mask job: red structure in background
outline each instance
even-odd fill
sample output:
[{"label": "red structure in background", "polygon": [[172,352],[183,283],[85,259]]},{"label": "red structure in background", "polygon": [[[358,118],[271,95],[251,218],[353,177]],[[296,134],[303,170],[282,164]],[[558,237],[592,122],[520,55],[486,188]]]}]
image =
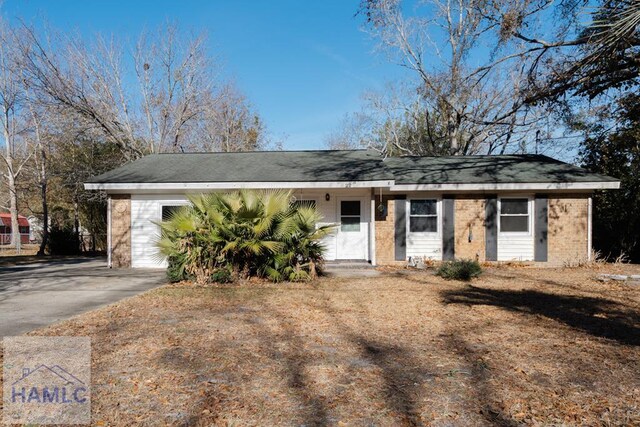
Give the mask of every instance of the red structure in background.
[{"label": "red structure in background", "polygon": [[[8,213],[0,213],[0,245],[7,245],[11,243],[11,215]],[[30,232],[29,223],[26,217],[20,215],[18,218],[20,237],[22,244],[26,244],[30,242]]]}]

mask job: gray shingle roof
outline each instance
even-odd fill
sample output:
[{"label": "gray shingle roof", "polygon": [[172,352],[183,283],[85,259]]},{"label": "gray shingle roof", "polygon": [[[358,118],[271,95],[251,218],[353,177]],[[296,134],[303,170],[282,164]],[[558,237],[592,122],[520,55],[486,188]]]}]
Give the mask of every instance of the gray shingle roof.
[{"label": "gray shingle roof", "polygon": [[434,157],[410,157],[388,158],[384,161],[388,169],[393,173],[396,184],[447,184],[470,183],[541,183],[564,182],[614,182],[619,181],[614,178],[590,172],[582,168],[542,155],[497,155],[495,156],[456,156]]},{"label": "gray shingle roof", "polygon": [[321,151],[279,151],[263,152],[162,154],[150,155],[93,178],[87,183],[188,183],[211,182],[307,182],[395,180],[395,184],[496,183],[594,182],[616,182],[614,178],[591,173],[581,168],[544,156],[535,155],[420,157],[380,158],[374,151],[358,150],[325,150]]},{"label": "gray shingle roof", "polygon": [[228,153],[191,153],[150,155],[94,178],[89,183],[168,183],[185,182],[189,183],[204,182],[295,182],[318,181],[364,181],[394,179],[382,164],[382,159],[373,152],[362,150],[327,150],[323,151],[275,151]]}]

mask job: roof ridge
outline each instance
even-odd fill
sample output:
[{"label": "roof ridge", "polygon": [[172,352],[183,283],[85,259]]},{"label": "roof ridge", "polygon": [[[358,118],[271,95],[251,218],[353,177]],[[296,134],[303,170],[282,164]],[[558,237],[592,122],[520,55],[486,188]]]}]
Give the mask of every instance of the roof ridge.
[{"label": "roof ridge", "polygon": [[385,157],[384,159],[420,158],[428,158],[432,159],[439,158],[458,158],[462,159],[471,158],[489,158],[512,157],[542,157],[552,159],[557,161],[561,161],[555,158],[542,154],[526,153],[522,153],[518,154],[514,153],[512,154],[485,154],[463,155],[415,155],[393,156]]},{"label": "roof ridge", "polygon": [[179,152],[170,152],[154,153],[143,156],[143,158],[153,155],[185,155],[218,154],[240,154],[263,153],[295,153],[334,152],[360,152],[364,153],[369,152],[374,152],[373,150],[365,149],[312,149],[310,150],[301,149],[297,150],[260,150],[238,151],[229,152],[219,151],[201,151]]}]

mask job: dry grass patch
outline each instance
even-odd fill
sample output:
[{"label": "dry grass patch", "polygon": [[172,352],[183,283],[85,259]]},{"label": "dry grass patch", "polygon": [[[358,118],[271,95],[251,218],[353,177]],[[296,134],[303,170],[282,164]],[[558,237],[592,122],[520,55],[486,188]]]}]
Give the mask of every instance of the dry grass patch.
[{"label": "dry grass patch", "polygon": [[586,269],[561,269],[493,268],[470,284],[440,279],[429,272],[388,272],[377,278],[325,278],[313,284],[258,284],[205,288],[168,286],[37,332],[46,335],[89,335],[93,343],[93,421],[100,425],[515,425],[640,425],[640,286],[620,283],[601,283],[594,280],[596,272]]}]

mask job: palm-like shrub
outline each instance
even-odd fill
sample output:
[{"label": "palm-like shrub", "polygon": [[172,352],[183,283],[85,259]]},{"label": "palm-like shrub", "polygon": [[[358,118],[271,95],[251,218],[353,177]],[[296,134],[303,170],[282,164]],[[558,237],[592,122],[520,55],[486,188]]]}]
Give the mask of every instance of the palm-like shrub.
[{"label": "palm-like shrub", "polygon": [[264,277],[274,281],[290,280],[296,281],[314,278],[322,264],[323,247],[320,240],[331,231],[332,226],[315,226],[321,218],[314,206],[300,206],[291,202],[291,191],[255,191],[243,190],[238,192],[203,194],[189,197],[190,204],[175,211],[169,220],[160,223],[161,237],[157,244],[162,256],[166,256],[169,263],[168,276],[174,281],[193,279],[200,283],[207,282],[222,277]]}]

